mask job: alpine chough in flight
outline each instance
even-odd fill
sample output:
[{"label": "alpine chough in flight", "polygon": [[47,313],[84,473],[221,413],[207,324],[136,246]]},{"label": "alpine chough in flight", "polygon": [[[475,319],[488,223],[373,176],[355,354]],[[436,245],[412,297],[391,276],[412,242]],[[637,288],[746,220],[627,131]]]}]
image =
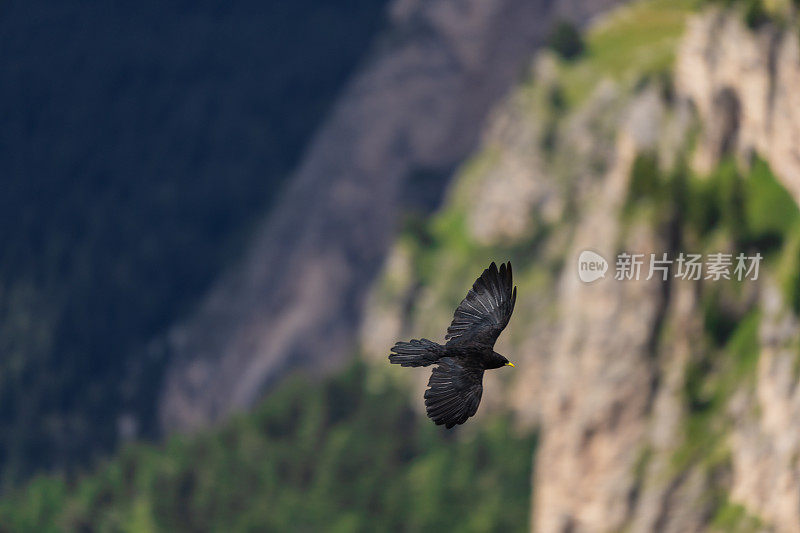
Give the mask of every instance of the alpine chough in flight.
[{"label": "alpine chough in flight", "polygon": [[389,362],[406,367],[437,365],[433,370],[424,396],[427,414],[438,426],[444,424],[448,428],[461,424],[476,413],[482,396],[482,382],[484,371],[505,366],[515,366],[503,356],[493,350],[496,340],[508,323],[514,308],[517,288],[513,286],[511,263],[501,264],[499,270],[493,261],[475,282],[472,288],[456,309],[453,320],[447,331],[444,345],[425,339],[397,342],[391,350]]}]

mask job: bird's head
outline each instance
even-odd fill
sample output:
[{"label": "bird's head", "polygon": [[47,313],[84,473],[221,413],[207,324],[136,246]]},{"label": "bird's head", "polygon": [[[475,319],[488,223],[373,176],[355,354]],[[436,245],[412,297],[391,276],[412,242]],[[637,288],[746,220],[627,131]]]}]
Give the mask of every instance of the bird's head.
[{"label": "bird's head", "polygon": [[509,361],[506,357],[494,351],[489,367],[490,369],[499,368],[506,366],[514,367],[515,365]]}]

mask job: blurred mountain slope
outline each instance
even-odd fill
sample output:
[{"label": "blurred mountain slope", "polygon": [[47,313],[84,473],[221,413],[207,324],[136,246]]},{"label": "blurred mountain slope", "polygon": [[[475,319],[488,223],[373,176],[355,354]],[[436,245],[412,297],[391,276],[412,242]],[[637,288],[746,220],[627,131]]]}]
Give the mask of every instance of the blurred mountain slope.
[{"label": "blurred mountain slope", "polygon": [[70,466],[114,445],[118,436],[154,435],[163,352],[151,340],[189,311],[221,269],[240,254],[257,218],[267,211],[308,140],[382,23],[384,1],[368,0],[345,3],[304,0],[296,2],[91,2],[71,3],[8,1],[0,5],[0,169],[0,479],[0,485],[27,475],[32,469]]},{"label": "blurred mountain slope", "polygon": [[[287,448],[305,445],[317,436],[324,447],[350,442],[356,458],[375,457],[355,444],[408,438],[408,420],[447,443],[412,446],[412,457],[395,470],[378,467],[337,471],[344,482],[364,483],[382,502],[389,495],[414,493],[406,476],[421,476],[435,496],[478,478],[496,492],[520,482],[498,461],[531,445],[515,436],[538,430],[530,511],[534,531],[800,531],[800,392],[800,213],[796,191],[798,93],[793,88],[800,66],[800,41],[791,10],[754,19],[742,3],[725,8],[664,0],[656,0],[619,8],[588,30],[583,54],[568,60],[547,51],[536,55],[530,76],[493,112],[477,152],[458,170],[441,209],[429,215],[407,216],[369,293],[358,341],[369,362],[362,377],[321,401],[316,387],[303,382],[299,396],[329,415],[355,391],[367,389],[378,435],[358,423],[319,433],[281,427]],[[520,295],[514,316],[496,348],[517,363],[517,368],[487,374],[482,406],[470,424],[444,436],[423,417],[421,397],[429,369],[398,371],[386,364],[387,349],[397,338],[426,336],[440,340],[463,292],[490,260],[512,260]],[[161,511],[146,500],[159,491],[148,473],[138,494],[144,503],[122,496],[132,483],[102,481],[116,472],[114,467],[94,473],[76,486],[49,477],[18,494],[4,510],[13,521],[51,515],[29,510],[52,509],[60,521],[76,515],[91,522],[139,516],[143,522],[170,519],[181,491],[168,493]],[[757,281],[658,279],[615,282],[613,258],[620,253],[741,253],[764,256]],[[190,453],[192,468],[252,460],[238,438],[265,424],[258,412],[237,419],[220,432],[175,438],[193,448],[220,437],[214,460],[204,463]],[[456,477],[425,453],[455,454],[488,434],[499,443],[468,464],[477,470]],[[333,511],[326,518],[345,529],[378,524],[401,530],[406,523],[385,506],[375,516],[358,506],[355,516]],[[579,252],[594,249],[612,262],[607,279],[584,285],[575,272]],[[480,518],[466,523],[423,521],[417,514],[427,503],[414,499],[409,512],[421,527],[454,526],[487,530],[506,526],[502,514],[479,509]],[[170,448],[140,452],[170,483],[186,466]],[[205,502],[186,515],[201,514],[214,502],[227,502],[211,481],[204,490],[188,483],[188,498]],[[284,452],[258,445],[253,470],[278,468]],[[261,526],[270,515],[248,514],[248,493],[238,500],[247,509],[229,514],[229,501],[213,511]],[[294,514],[303,508],[302,475],[280,495]],[[291,411],[297,406],[280,392],[266,399],[265,410]],[[373,472],[388,473],[392,482],[369,485]],[[349,486],[337,496],[358,498],[362,488]],[[396,387],[411,401],[382,395]],[[513,502],[513,527],[521,526],[516,498]]]}]

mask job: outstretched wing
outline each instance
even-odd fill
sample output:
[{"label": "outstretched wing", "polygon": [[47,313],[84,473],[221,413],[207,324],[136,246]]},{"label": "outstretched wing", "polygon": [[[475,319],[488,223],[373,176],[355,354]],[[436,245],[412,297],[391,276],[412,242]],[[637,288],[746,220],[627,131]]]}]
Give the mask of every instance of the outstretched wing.
[{"label": "outstretched wing", "polygon": [[427,415],[438,425],[444,424],[448,428],[461,424],[476,413],[482,396],[482,386],[483,370],[479,368],[473,368],[465,367],[456,360],[450,357],[438,360],[438,366],[434,368],[428,383],[429,387],[424,393]]},{"label": "outstretched wing", "polygon": [[448,345],[465,342],[471,342],[491,348],[504,328],[508,323],[514,308],[516,297],[516,289],[513,285],[511,263],[501,264],[500,269],[493,262],[474,283],[472,288],[456,309],[453,320],[447,331],[446,338]]}]

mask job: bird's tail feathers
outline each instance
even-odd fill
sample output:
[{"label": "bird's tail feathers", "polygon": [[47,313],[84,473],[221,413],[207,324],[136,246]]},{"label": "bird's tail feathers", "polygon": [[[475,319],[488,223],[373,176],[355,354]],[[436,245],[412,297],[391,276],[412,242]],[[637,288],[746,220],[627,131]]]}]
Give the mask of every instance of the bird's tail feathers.
[{"label": "bird's tail feathers", "polygon": [[445,355],[444,347],[434,342],[427,339],[415,339],[408,342],[397,342],[392,348],[389,357],[390,362],[394,364],[399,364],[405,367],[414,367],[427,366],[433,364]]}]

